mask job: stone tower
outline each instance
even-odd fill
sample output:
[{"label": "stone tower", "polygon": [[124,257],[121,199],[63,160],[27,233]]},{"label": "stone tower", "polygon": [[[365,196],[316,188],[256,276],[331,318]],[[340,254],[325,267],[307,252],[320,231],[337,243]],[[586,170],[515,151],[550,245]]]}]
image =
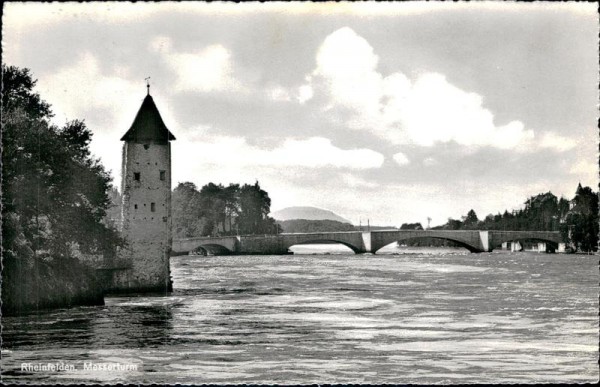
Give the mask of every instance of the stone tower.
[{"label": "stone tower", "polygon": [[124,141],[122,153],[122,234],[129,244],[120,255],[130,269],[113,274],[113,289],[119,291],[152,291],[163,292],[171,289],[169,262],[172,242],[171,229],[171,152],[170,141],[176,139],[165,125],[149,91],[148,85],[148,92],[130,128],[120,140]]}]

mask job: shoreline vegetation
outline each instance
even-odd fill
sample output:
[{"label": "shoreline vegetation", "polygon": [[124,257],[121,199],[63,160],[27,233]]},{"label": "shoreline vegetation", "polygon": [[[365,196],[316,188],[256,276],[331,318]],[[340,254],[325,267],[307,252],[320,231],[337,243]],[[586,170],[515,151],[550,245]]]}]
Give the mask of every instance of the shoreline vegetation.
[{"label": "shoreline vegetation", "polygon": [[113,256],[117,248],[126,245],[116,228],[107,217],[106,211],[110,205],[109,193],[112,178],[98,159],[92,157],[89,147],[92,136],[84,121],[76,120],[70,121],[59,127],[51,123],[52,112],[49,104],[33,91],[36,82],[26,68],[2,65],[2,284],[2,315],[17,314],[49,308],[68,307],[78,305],[100,305],[104,303],[102,284],[94,269],[78,259],[93,256]]}]

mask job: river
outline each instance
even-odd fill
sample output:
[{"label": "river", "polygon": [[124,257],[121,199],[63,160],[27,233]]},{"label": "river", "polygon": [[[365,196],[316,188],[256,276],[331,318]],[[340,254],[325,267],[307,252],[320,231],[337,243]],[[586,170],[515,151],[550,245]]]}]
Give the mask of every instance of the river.
[{"label": "river", "polygon": [[[2,319],[2,381],[6,383],[214,383],[419,383],[581,383],[598,381],[598,256],[498,252],[475,254],[460,250],[410,250],[400,255],[370,255],[332,254],[273,256],[183,256],[171,258],[174,292],[167,296],[108,297],[105,306],[72,308]],[[26,367],[51,363],[58,369],[41,371]]]}]

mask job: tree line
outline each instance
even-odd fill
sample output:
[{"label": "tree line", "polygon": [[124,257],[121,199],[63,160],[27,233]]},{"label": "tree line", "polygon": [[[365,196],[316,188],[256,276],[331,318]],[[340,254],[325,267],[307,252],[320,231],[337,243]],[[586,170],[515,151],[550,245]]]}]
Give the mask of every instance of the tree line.
[{"label": "tree line", "polygon": [[230,184],[226,187],[220,184],[208,183],[198,190],[195,184],[190,182],[179,183],[172,194],[173,237],[180,238],[203,236],[216,236],[262,234],[276,234],[282,231],[280,226],[269,216],[271,203],[268,193],[262,189],[258,181],[253,184]]},{"label": "tree line", "polygon": [[[598,194],[589,187],[583,187],[579,184],[574,198],[570,201],[562,197],[558,198],[550,192],[539,194],[526,199],[523,209],[488,215],[481,221],[473,209],[459,219],[449,218],[445,224],[431,229],[452,230],[497,230],[560,231],[563,239],[573,251],[580,251],[589,252],[598,250],[599,219],[598,214]],[[424,229],[420,223],[402,224],[401,229]]]}]

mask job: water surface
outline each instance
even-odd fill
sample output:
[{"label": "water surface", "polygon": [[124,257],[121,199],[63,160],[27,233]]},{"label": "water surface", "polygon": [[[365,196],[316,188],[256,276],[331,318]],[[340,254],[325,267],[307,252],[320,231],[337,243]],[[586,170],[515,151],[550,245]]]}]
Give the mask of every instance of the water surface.
[{"label": "water surface", "polygon": [[[598,382],[598,257],[551,254],[501,252],[477,254],[448,250],[427,253],[423,250],[401,255],[329,255],[174,257],[172,263],[175,292],[163,297],[138,296],[106,298],[106,306],[66,309],[3,319],[2,378],[4,382],[58,383],[65,382],[189,383],[542,383]],[[75,370],[49,372],[21,371],[21,363],[61,362],[75,365]],[[83,370],[83,362],[135,364],[138,370]]]}]

